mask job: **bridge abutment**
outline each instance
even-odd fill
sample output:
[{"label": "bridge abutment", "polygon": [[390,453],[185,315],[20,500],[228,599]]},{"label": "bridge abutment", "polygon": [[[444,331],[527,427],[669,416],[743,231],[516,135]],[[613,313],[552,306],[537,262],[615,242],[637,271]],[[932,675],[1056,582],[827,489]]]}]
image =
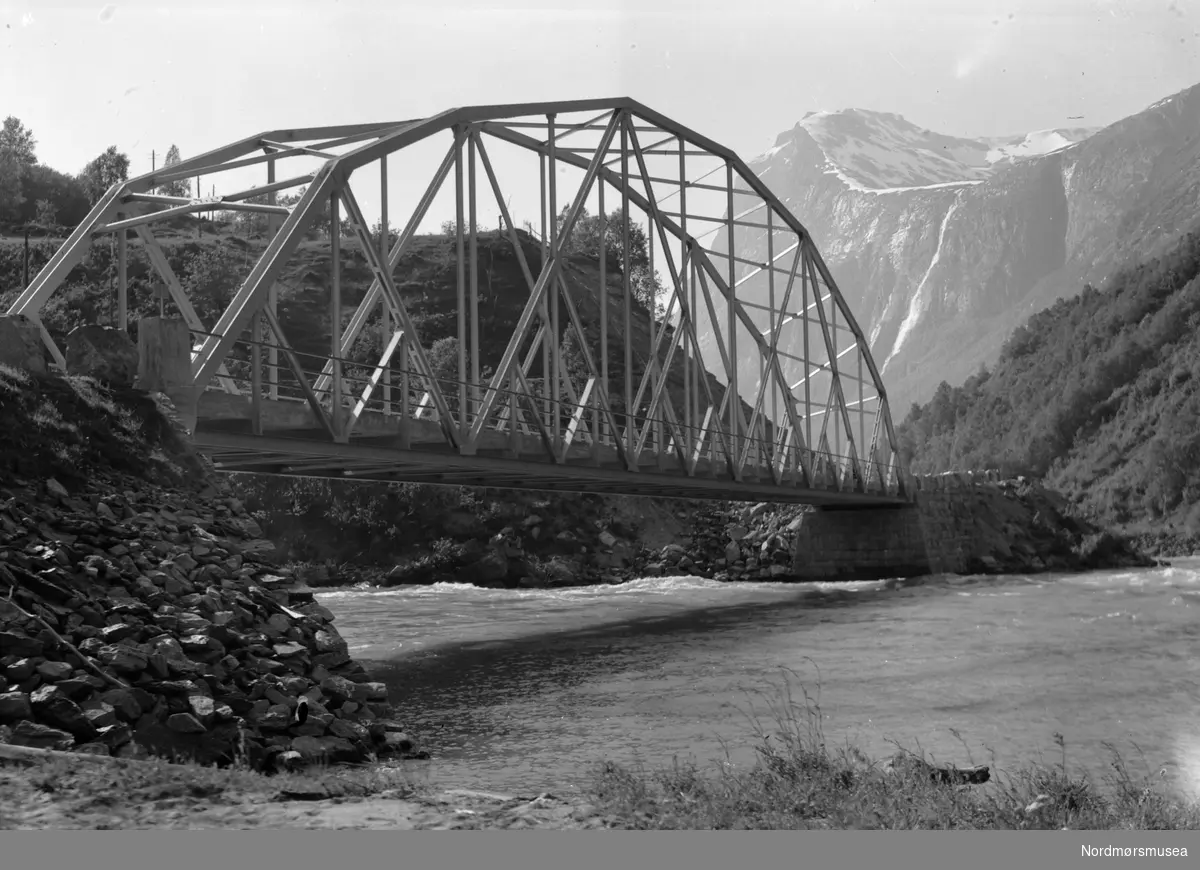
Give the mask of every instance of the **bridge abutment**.
[{"label": "bridge abutment", "polygon": [[852,508],[823,508],[804,514],[794,537],[793,574],[803,580],[863,580],[967,572],[976,560],[980,560],[1004,545],[1005,498],[996,487],[976,485],[952,491],[917,492],[912,503],[894,507]]},{"label": "bridge abutment", "polygon": [[191,431],[195,431],[200,390],[192,381],[191,363],[192,343],[190,328],[183,319],[175,317],[148,317],[138,323],[138,370],[137,383],[140,389],[167,394],[184,424]]}]

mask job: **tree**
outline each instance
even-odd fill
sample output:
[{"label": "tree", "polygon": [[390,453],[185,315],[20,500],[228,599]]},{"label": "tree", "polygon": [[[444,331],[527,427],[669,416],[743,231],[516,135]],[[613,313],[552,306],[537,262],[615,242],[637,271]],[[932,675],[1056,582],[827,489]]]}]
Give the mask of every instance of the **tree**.
[{"label": "tree", "polygon": [[52,230],[58,227],[58,209],[50,200],[42,199],[37,201],[35,221],[37,225],[47,230]]},{"label": "tree", "polygon": [[31,132],[14,116],[8,116],[0,127],[0,220],[12,223],[22,220],[22,206],[26,201],[23,189],[23,181],[28,169],[36,164],[35,141]]},{"label": "tree", "polygon": [[21,220],[21,206],[26,202],[22,190],[22,180],[26,168],[12,152],[0,151],[0,221],[14,223]]},{"label": "tree", "polygon": [[27,129],[19,119],[13,116],[7,116],[0,128],[0,152],[4,152],[11,156],[24,165],[33,165],[37,163],[35,152],[36,141],[31,131]]},{"label": "tree", "polygon": [[40,222],[38,203],[48,201],[55,209],[57,223],[74,226],[85,218],[91,206],[88,190],[79,178],[55,170],[43,164],[25,166],[20,179],[20,191],[23,201],[16,219],[21,222]]},{"label": "tree", "polygon": [[[608,267],[623,272],[628,269],[633,297],[657,317],[665,315],[665,306],[662,302],[665,291],[656,272],[652,273],[650,269],[648,237],[644,228],[631,218],[629,226],[628,266],[625,262],[623,212],[618,207],[607,216],[604,229],[605,255]],[[563,249],[566,254],[581,254],[599,259],[600,239],[600,219],[582,208],[568,238],[564,239]],[[557,220],[560,233],[564,226],[569,207],[564,207]]]},{"label": "tree", "polygon": [[[184,178],[168,182],[159,188],[159,192],[164,195],[182,197],[190,197],[190,181]],[[181,156],[177,146],[173,143],[168,150],[164,159],[163,168],[164,172],[181,163]]]},{"label": "tree", "polygon": [[457,337],[445,337],[434,342],[426,356],[435,377],[440,383],[444,393],[452,391],[456,394],[459,375],[458,359],[459,343]]},{"label": "tree", "polygon": [[117,146],[113,145],[86,166],[81,174],[82,180],[87,184],[93,205],[99,200],[109,188],[128,179],[129,160],[128,156],[118,151]]},{"label": "tree", "polygon": [[[372,239],[377,247],[381,237],[382,229],[382,221],[378,220],[371,226],[371,233]],[[388,233],[388,248],[389,252],[395,245],[399,238],[399,232],[395,227],[390,227]]]},{"label": "tree", "polygon": [[[564,243],[564,251],[569,254],[576,253],[599,258],[600,219],[583,208],[572,229],[570,236]],[[618,207],[608,214],[605,225],[605,237],[606,259],[610,267],[623,271],[625,267],[623,252],[623,213]],[[649,263],[647,235],[643,227],[631,217],[629,228],[629,267],[631,275],[637,267],[647,267]],[[569,207],[564,207],[557,220],[560,233],[564,226]]]}]

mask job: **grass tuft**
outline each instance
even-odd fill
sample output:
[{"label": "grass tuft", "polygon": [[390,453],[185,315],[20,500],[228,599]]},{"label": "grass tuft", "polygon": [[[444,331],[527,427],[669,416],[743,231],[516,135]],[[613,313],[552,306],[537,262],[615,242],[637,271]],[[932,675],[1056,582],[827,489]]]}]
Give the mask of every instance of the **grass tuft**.
[{"label": "grass tuft", "polygon": [[[790,671],[776,697],[768,700],[770,729],[762,717],[750,711],[756,752],[755,762],[742,768],[724,760],[706,772],[693,763],[676,762],[659,770],[632,769],[608,762],[597,767],[590,792],[600,810],[615,819],[615,827],[638,829],[1006,829],[1167,830],[1200,828],[1200,808],[1167,792],[1159,775],[1134,776],[1116,748],[1108,745],[1112,760],[1107,790],[1100,788],[1085,775],[1068,769],[1065,738],[1055,734],[1061,760],[1050,765],[1042,762],[1009,773],[992,766],[993,778],[987,785],[963,786],[936,782],[918,767],[885,765],[871,760],[853,746],[830,748],[824,737],[819,698],[801,687],[801,698],[794,698]],[[898,746],[900,752],[935,764],[922,753]]]}]

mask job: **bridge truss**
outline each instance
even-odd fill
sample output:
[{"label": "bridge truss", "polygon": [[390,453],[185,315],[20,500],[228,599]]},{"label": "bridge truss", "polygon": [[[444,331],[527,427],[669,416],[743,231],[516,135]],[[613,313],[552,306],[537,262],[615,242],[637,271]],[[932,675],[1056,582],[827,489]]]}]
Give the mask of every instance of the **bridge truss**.
[{"label": "bridge truss", "polygon": [[[7,312],[36,320],[96,239],[113,236],[116,249],[116,327],[129,328],[128,246],[139,244],[192,335],[190,392],[174,390],[198,447],[223,470],[362,479],[850,505],[897,503],[909,495],[883,383],[863,333],[805,227],[732,151],[630,99],[461,108],[420,120],[267,132],[111,187]],[[267,230],[262,251],[214,324],[203,322],[188,288],[173,270],[154,230],[180,217],[215,210],[265,214]],[[457,372],[438,371],[396,268],[413,250],[433,202],[452,196]],[[280,278],[320,221],[328,221],[328,351],[309,361],[290,342],[279,313]],[[481,354],[480,240],[484,235],[510,243],[529,291],[501,354]],[[650,271],[665,287],[654,316],[635,292],[636,270],[627,267],[638,227],[646,238]],[[506,190],[538,191],[540,227],[531,234],[515,225]],[[397,174],[429,183],[394,225]],[[344,263],[353,248],[366,260],[370,286],[347,286]],[[266,170],[265,184],[233,183],[230,192],[203,198],[200,187]],[[586,223],[597,247],[591,260],[570,255]],[[197,197],[164,195],[163,185],[196,178]],[[408,157],[442,142],[431,173]],[[61,368],[66,362],[54,336],[42,325],[47,351]],[[380,224],[371,227],[363,210],[367,192],[378,201]],[[365,365],[350,354],[370,334],[374,359]],[[480,215],[498,215],[499,230],[482,230]],[[278,194],[298,190],[299,200],[281,205]]]}]

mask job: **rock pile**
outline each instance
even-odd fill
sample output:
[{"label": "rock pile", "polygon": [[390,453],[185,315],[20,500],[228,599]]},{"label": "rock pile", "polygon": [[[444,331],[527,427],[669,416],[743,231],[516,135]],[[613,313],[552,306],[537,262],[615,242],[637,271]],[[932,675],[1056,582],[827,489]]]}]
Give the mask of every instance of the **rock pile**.
[{"label": "rock pile", "polygon": [[792,576],[792,546],[801,516],[808,508],[804,506],[759,503],[751,506],[719,504],[699,509],[693,514],[691,532],[681,543],[672,543],[649,555],[643,570],[646,575],[683,574],[719,580],[786,580]]},{"label": "rock pile", "polygon": [[273,561],[273,547],[239,502],[212,487],[197,495],[98,473],[71,493],[54,479],[36,482],[11,479],[0,492],[0,740],[20,745],[136,757],[147,753],[225,765],[241,758],[257,767],[358,761],[385,756],[421,757],[392,715],[386,684],[371,681],[362,666],[352,660],[328,610]]},{"label": "rock pile", "polygon": [[[545,588],[622,583],[637,576],[644,562],[639,545],[618,537],[602,526],[589,528],[577,518],[545,517],[539,513],[530,513],[518,521],[509,522],[491,534],[485,524],[467,531],[475,537],[447,543],[445,547],[429,556],[395,566],[378,583],[385,586],[413,584],[464,583],[489,588]],[[301,576],[313,585],[345,581],[318,567],[302,570]]]}]

